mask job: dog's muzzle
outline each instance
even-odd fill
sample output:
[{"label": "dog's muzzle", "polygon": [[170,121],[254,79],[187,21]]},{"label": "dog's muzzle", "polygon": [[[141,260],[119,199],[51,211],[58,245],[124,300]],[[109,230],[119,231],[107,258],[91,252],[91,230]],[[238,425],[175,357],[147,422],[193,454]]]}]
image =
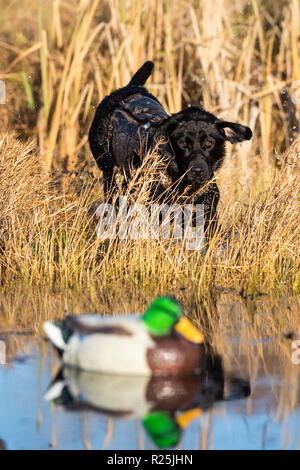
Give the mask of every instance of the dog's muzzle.
[{"label": "dog's muzzle", "polygon": [[198,186],[202,184],[204,184],[212,178],[212,173],[207,164],[203,162],[199,163],[194,163],[190,164],[189,169],[188,167],[187,178],[188,182],[194,186]]}]

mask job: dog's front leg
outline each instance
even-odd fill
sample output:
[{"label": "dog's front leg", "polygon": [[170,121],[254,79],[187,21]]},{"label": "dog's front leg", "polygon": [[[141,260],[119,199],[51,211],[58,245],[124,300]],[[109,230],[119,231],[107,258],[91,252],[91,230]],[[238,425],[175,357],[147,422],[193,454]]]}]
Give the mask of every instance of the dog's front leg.
[{"label": "dog's front leg", "polygon": [[104,197],[107,203],[111,203],[113,198],[113,193],[116,185],[114,172],[113,168],[107,168],[109,169],[104,169],[102,170],[103,174],[103,183]]},{"label": "dog's front leg", "polygon": [[220,193],[217,185],[214,180],[210,185],[207,192],[196,197],[195,204],[203,204],[204,218],[204,227],[205,238],[208,242],[211,237],[213,237],[217,229],[218,224],[217,209],[218,201],[219,203]]},{"label": "dog's front leg", "polygon": [[169,196],[165,186],[160,182],[153,182],[150,189],[150,193],[151,201],[153,202],[164,203],[168,201],[168,196]]}]

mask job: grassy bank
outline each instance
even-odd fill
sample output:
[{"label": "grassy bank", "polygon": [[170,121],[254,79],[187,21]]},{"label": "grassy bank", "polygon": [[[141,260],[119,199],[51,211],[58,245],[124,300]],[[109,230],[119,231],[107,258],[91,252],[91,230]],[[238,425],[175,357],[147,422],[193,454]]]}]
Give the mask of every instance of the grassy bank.
[{"label": "grassy bank", "polygon": [[[252,292],[269,292],[273,289],[284,291],[297,291],[299,287],[299,178],[286,167],[282,171],[260,176],[256,185],[245,186],[241,192],[239,179],[232,177],[229,192],[224,194],[219,208],[220,228],[205,254],[201,251],[189,250],[181,240],[149,239],[145,240],[119,239],[100,240],[96,235],[96,223],[91,210],[93,201],[101,199],[101,185],[85,172],[80,175],[81,187],[73,188],[63,195],[57,187],[55,177],[46,177],[40,170],[38,153],[33,144],[22,143],[12,134],[1,135],[0,146],[0,157],[1,173],[0,184],[2,196],[1,207],[1,283],[3,287],[10,287],[17,282],[48,288],[84,288],[93,283],[106,290],[113,285],[128,286],[134,290],[150,288],[157,292],[175,288],[199,294],[214,287],[223,287]],[[147,166],[147,171],[139,171],[132,183],[137,191],[137,202],[145,202],[147,198],[147,189],[154,176]],[[221,170],[218,176],[221,188],[225,184]],[[127,194],[130,201],[134,187],[129,187]],[[239,197],[232,197],[234,193],[239,193]]]}]

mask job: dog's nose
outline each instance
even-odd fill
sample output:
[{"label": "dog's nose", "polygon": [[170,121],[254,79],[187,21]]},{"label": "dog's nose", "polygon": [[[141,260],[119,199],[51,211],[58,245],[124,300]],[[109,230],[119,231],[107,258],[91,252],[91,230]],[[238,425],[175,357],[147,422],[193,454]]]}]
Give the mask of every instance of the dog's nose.
[{"label": "dog's nose", "polygon": [[196,168],[192,170],[192,176],[197,179],[203,178],[205,176],[206,172],[205,173],[204,169],[198,168]]}]

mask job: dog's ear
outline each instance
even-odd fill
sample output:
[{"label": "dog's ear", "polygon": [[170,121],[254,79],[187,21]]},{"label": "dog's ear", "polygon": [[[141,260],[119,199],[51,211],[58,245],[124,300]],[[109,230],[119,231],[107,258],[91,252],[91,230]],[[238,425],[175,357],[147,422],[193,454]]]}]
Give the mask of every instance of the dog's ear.
[{"label": "dog's ear", "polygon": [[216,126],[219,130],[223,129],[225,136],[225,140],[229,140],[232,144],[246,140],[250,140],[252,136],[252,132],[250,128],[246,126],[236,123],[225,121],[217,121]]},{"label": "dog's ear", "polygon": [[177,177],[179,174],[179,169],[177,164],[175,152],[172,144],[170,135],[172,131],[173,131],[177,124],[178,123],[172,118],[166,122],[159,127],[159,130],[156,136],[156,140],[162,142],[159,147],[160,152],[166,159],[168,166],[168,173],[173,177]]}]

